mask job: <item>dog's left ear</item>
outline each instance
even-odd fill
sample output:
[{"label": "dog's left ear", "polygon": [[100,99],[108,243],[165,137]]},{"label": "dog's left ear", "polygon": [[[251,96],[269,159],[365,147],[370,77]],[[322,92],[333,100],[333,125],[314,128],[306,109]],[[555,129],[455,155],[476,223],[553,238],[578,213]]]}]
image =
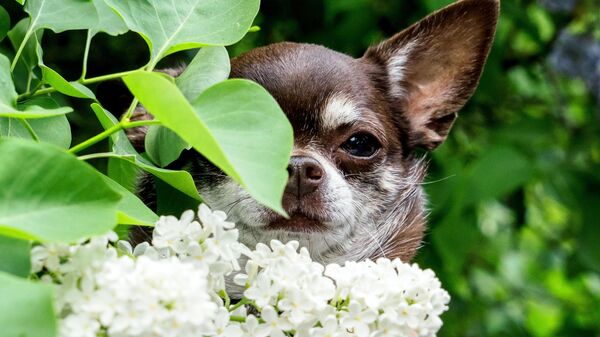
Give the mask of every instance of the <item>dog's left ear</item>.
[{"label": "dog's left ear", "polygon": [[409,137],[410,145],[430,149],[435,148],[445,140],[458,112],[475,91],[492,43],[499,14],[499,0],[463,0],[455,3],[429,16],[387,40],[368,49],[362,59],[382,67],[387,75],[388,94],[402,112],[410,127]]}]

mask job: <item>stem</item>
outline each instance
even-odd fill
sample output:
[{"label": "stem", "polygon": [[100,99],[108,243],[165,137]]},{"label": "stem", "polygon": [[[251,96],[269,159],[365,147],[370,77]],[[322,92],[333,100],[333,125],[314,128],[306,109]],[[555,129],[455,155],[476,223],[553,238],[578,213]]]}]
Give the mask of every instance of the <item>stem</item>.
[{"label": "stem", "polygon": [[30,92],[31,84],[33,76],[32,71],[29,71],[28,74],[27,80],[26,91]]},{"label": "stem", "polygon": [[91,30],[88,30],[87,34],[86,41],[83,58],[82,67],[82,73],[79,80],[84,81],[87,73],[87,66],[90,48],[92,36],[91,34]]},{"label": "stem", "polygon": [[38,136],[29,123],[24,119],[18,118],[18,119],[23,126],[24,126],[35,141],[39,142],[40,140]]},{"label": "stem", "polygon": [[230,316],[230,321],[244,323],[246,322],[246,318],[242,316]]},{"label": "stem", "polygon": [[109,157],[113,157],[115,154],[112,152],[105,152],[101,153],[95,153],[86,155],[78,156],[78,159],[84,161],[92,159],[105,158]]},{"label": "stem", "polygon": [[[87,79],[81,79],[75,82],[86,85],[87,84],[91,84],[105,81],[120,78],[126,76],[135,72],[139,71],[139,68],[134,70],[126,71],[112,74],[104,75]],[[21,101],[30,97],[37,96],[49,93],[55,92],[57,90],[52,87],[47,87],[49,88],[44,88],[33,92],[29,92],[19,95],[17,99]]]},{"label": "stem", "polygon": [[85,85],[87,84],[91,84],[95,83],[123,77],[136,72],[140,70],[141,69],[134,69],[136,70],[131,70],[122,72],[99,76],[87,79],[85,79],[78,81],[80,83]]},{"label": "stem", "polygon": [[126,129],[144,126],[157,125],[162,125],[162,123],[158,120],[143,120],[141,121],[127,122],[124,126],[123,128]]},{"label": "stem", "polygon": [[17,51],[11,64],[10,71],[13,72],[20,57],[27,43],[33,32],[32,26],[31,24],[25,35]]},{"label": "stem", "polygon": [[219,293],[220,297],[223,298],[225,303],[224,304],[225,308],[229,308],[230,304],[230,298],[226,292],[227,291],[221,290]]},{"label": "stem", "polygon": [[248,304],[252,302],[248,300],[244,298],[245,299],[242,299],[234,305],[230,307],[229,306],[229,311],[232,312],[239,308],[240,307],[246,304]]},{"label": "stem", "polygon": [[92,145],[97,143],[115,133],[123,129],[122,125],[119,123],[106,130],[99,134],[73,147],[68,150],[69,153],[76,153],[91,146]]},{"label": "stem", "polygon": [[121,120],[129,120],[133,114],[139,102],[139,100],[138,99],[134,97],[134,98],[126,113],[123,115]]},{"label": "stem", "polygon": [[79,144],[73,147],[68,150],[69,153],[76,153],[89,147],[99,142],[115,133],[125,129],[143,126],[150,125],[159,125],[161,121],[153,120],[130,122],[126,120],[122,121],[99,134],[86,140]]}]

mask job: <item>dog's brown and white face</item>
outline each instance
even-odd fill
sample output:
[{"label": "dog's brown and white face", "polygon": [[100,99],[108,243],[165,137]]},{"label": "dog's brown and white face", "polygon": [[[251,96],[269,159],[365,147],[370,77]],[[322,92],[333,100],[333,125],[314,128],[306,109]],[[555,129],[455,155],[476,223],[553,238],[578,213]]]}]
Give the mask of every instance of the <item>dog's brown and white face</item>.
[{"label": "dog's brown and white face", "polygon": [[246,192],[230,179],[219,175],[215,168],[199,157],[193,160],[192,170],[202,181],[198,186],[205,201],[213,208],[224,210],[239,225],[242,241],[250,246],[276,238],[282,241],[295,240],[308,247],[313,257],[324,262],[335,262],[382,256],[411,260],[421,242],[426,221],[425,198],[421,185],[426,165],[415,153],[416,148],[434,149],[444,141],[460,109],[475,90],[494,35],[499,9],[498,0],[463,0],[435,13],[393,37],[367,50],[363,57],[356,59],[318,45],[290,43],[280,43],[256,49],[232,60],[231,77],[251,79],[264,86],[275,98],[289,119],[294,129],[294,149],[288,170],[290,177],[282,202],[291,218],[285,219],[257,203]]}]

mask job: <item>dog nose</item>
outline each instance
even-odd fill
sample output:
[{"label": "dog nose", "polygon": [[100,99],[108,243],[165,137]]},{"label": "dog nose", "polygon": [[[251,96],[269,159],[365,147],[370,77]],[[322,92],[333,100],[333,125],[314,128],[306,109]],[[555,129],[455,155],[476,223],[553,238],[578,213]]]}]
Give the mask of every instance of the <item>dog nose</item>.
[{"label": "dog nose", "polygon": [[324,179],[325,173],[322,167],[316,159],[306,156],[292,156],[287,169],[289,174],[289,180],[285,191],[294,195],[299,198],[300,198],[316,190],[320,185]]}]

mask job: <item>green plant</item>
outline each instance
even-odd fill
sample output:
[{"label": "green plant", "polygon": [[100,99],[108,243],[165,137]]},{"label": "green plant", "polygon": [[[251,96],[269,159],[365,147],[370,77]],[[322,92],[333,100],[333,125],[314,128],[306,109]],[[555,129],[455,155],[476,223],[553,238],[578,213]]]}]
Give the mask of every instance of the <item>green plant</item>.
[{"label": "green plant", "polygon": [[[163,199],[184,195],[198,202],[202,199],[189,172],[165,169],[185,148],[194,148],[245,188],[256,200],[283,214],[281,195],[287,180],[286,168],[292,145],[292,128],[276,102],[261,86],[246,80],[228,80],[229,58],[225,46],[238,42],[250,29],[259,7],[259,0],[221,0],[181,2],[175,6],[165,1],[75,0],[19,0],[28,17],[11,26],[9,15],[0,7],[0,41],[7,37],[14,49],[2,50],[0,57],[0,242],[0,316],[1,336],[55,336],[56,326],[49,288],[33,280],[22,279],[29,274],[29,250],[31,241],[50,242],[73,242],[104,232],[118,225],[152,225],[158,217],[131,192],[137,169],[147,171],[169,187],[159,191]],[[150,57],[146,65],[138,69],[87,78],[88,61],[92,39],[100,32],[116,35],[132,30],[142,36],[149,48]],[[69,30],[86,30],[81,76],[77,81],[69,81],[45,64],[41,41],[46,28],[57,33]],[[114,116],[121,111],[108,111],[97,101],[92,84],[121,78],[135,97],[129,108],[119,120]],[[81,100],[76,107],[90,105],[85,113],[96,116],[104,131],[73,146],[70,124],[65,115],[75,110],[65,104],[64,95]],[[173,53],[202,47],[185,72],[176,79],[153,71],[160,60]],[[124,129],[151,125],[146,144],[147,153],[138,153],[128,141]],[[157,119],[146,121],[131,121],[131,116],[140,101]],[[79,154],[94,145],[108,139],[111,151]],[[108,158],[108,170],[105,174],[85,161],[97,158]],[[230,135],[249,128],[255,131],[241,138]],[[37,321],[25,324],[34,312]],[[268,146],[269,152],[260,151]]]}]

